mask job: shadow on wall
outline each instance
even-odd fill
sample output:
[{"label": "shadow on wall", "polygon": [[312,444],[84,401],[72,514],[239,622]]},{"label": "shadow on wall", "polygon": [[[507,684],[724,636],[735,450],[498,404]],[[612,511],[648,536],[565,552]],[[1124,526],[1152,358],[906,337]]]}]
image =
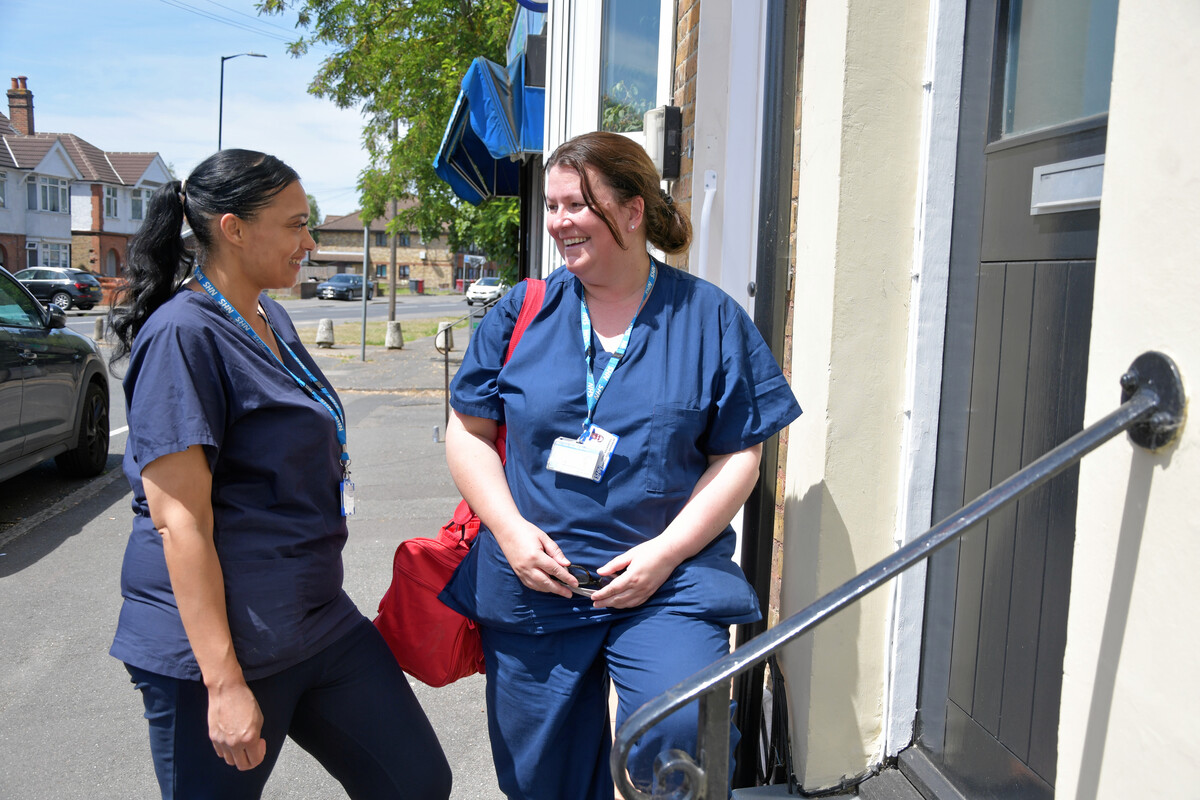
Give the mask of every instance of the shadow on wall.
[{"label": "shadow on wall", "polygon": [[1169,458],[1165,462],[1153,455],[1135,451],[1132,457],[1108,598],[1084,737],[1076,798],[1096,798],[1099,793],[1099,786],[1122,652],[1128,623],[1154,470],[1157,465],[1169,466]]},{"label": "shadow on wall", "polygon": [[[862,731],[856,702],[860,674],[858,645],[863,621],[862,603],[887,598],[885,593],[877,592],[835,614],[783,649],[780,663],[788,682],[793,751],[797,776],[807,792],[835,786],[846,777],[858,775],[866,765],[863,743],[877,738],[878,731]],[[784,519],[800,521],[790,526],[784,544],[781,604],[785,616],[799,611],[828,591],[855,576],[859,570],[845,522],[824,482],[809,489],[801,499],[788,498]],[[816,731],[810,729],[815,719]]]}]

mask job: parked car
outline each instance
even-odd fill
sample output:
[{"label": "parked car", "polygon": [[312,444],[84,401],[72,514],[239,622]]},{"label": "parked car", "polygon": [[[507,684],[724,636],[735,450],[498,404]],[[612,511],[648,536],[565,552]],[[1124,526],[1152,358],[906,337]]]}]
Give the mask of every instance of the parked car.
[{"label": "parked car", "polygon": [[96,276],[85,270],[75,268],[33,267],[18,272],[15,276],[41,302],[55,305],[64,310],[76,307],[82,310],[90,309],[102,301],[102,287]]},{"label": "parked car", "polygon": [[[342,299],[349,300],[362,297],[363,289],[363,283],[362,276],[348,273],[340,273],[334,275],[329,279],[318,284],[316,297],[326,299]],[[368,283],[367,288],[367,299],[372,299],[374,286]]]},{"label": "parked car", "polygon": [[66,315],[59,305],[42,306],[15,277],[0,267],[0,481],[6,480],[53,456],[60,470],[71,476],[85,477],[99,474],[107,463],[109,444],[109,404],[107,368],[96,344],[92,340],[65,327]]},{"label": "parked car", "polygon": [[486,304],[495,302],[512,287],[498,277],[485,277],[474,282],[467,288],[466,299],[469,306],[477,302]]}]

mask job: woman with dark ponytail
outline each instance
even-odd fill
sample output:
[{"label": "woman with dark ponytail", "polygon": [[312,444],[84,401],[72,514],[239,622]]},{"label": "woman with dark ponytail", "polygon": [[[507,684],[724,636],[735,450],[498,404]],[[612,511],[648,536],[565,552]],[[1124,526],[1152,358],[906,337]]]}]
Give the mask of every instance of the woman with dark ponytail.
[{"label": "woman with dark ponytail", "polygon": [[[773,356],[744,310],[718,288],[656,260],[647,245],[675,254],[688,248],[690,221],[662,189],[654,165],[640,145],[616,133],[587,133],[560,145],[546,161],[546,224],[565,265],[546,279],[544,302],[508,363],[504,352],[526,290],[518,287],[503,298],[475,332],[452,387],[446,454],[457,486],[485,525],[441,598],[480,625],[486,664],[489,731],[501,788],[509,799],[612,800],[614,783],[609,768],[608,686],[616,687],[616,721],[728,652],[728,625],[760,618],[757,597],[732,557],[736,538],[730,524],[756,483],[762,443],[801,413]],[[694,706],[673,715],[642,737],[630,756],[634,784],[649,792],[655,757],[673,747],[696,753],[697,713]],[[506,462],[492,445],[500,423],[507,424]]]},{"label": "woman with dark ponytail", "polygon": [[129,244],[129,282],[111,324],[118,338],[115,358],[129,358],[124,384],[130,429],[123,468],[133,490],[134,521],[121,575],[123,603],[111,653],[125,663],[145,705],[154,763],[163,798],[259,798],[286,736],[290,736],[342,783],[351,798],[445,798],[450,794],[450,770],[434,732],[386,644],[341,588],[347,513],[353,513],[345,416],[340,401],[302,344],[284,310],[264,290],[293,286],[303,257],[315,246],[307,227],[309,206],[296,172],[272,155],[225,149],[202,162],[185,181],[166,184],[152,197],[143,227]]}]

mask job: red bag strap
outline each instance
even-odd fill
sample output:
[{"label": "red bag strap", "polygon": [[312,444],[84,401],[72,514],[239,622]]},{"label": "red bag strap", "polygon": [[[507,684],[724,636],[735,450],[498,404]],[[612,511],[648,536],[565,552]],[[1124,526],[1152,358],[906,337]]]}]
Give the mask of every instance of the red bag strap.
[{"label": "red bag strap", "polygon": [[517,346],[525,331],[536,315],[542,308],[545,291],[545,281],[540,279],[526,279],[526,293],[512,333],[505,357],[505,363],[510,360]]}]

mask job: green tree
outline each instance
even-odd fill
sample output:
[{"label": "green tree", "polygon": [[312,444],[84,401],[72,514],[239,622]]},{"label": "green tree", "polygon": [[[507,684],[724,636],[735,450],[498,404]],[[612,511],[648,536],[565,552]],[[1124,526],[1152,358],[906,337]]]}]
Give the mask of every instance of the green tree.
[{"label": "green tree", "polygon": [[319,232],[317,228],[323,221],[317,200],[312,194],[306,194],[309,207],[309,214],[307,226],[314,241],[319,242]]},{"label": "green tree", "polygon": [[334,52],[323,60],[308,89],[312,94],[330,99],[342,108],[359,107],[365,118],[363,141],[371,161],[357,179],[364,222],[383,216],[391,199],[416,198],[417,205],[401,211],[388,227],[391,234],[416,229],[426,240],[445,235],[454,250],[477,247],[494,260],[516,264],[517,206],[515,199],[493,198],[477,209],[459,201],[432,167],[464,76],[472,60],[479,55],[504,64],[507,37],[515,11],[515,0],[259,0],[257,7],[261,14],[276,14],[294,8],[302,36],[288,47],[294,56],[304,55],[313,43],[331,47]]}]

